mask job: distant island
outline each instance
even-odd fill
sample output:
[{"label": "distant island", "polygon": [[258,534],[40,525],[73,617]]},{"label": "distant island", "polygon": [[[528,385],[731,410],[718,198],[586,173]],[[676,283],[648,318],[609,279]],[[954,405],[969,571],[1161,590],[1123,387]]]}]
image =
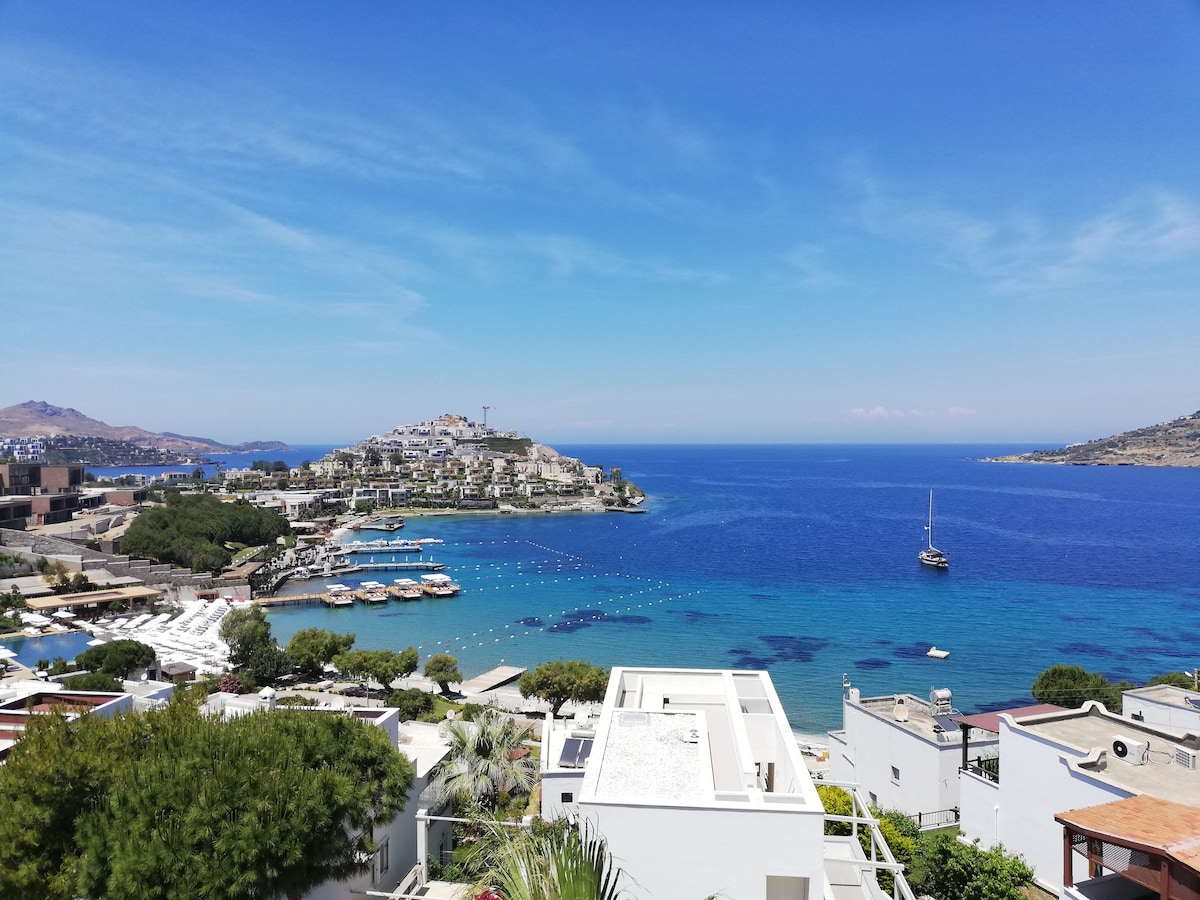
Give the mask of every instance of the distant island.
[{"label": "distant island", "polygon": [[176,434],[171,432],[156,433],[134,426],[117,427],[89,417],[72,408],[58,407],[43,401],[30,401],[0,409],[0,458],[37,459],[52,464],[119,465],[171,465],[202,462],[207,455],[236,452],[288,451],[288,445],[279,441],[251,442],[231,446],[208,438]]},{"label": "distant island", "polygon": [[1071,465],[1114,466],[1200,467],[1200,411],[1171,421],[1122,433],[1111,437],[1071,445],[1055,450],[1041,450],[1028,453],[991,458],[988,462],[1025,462]]}]

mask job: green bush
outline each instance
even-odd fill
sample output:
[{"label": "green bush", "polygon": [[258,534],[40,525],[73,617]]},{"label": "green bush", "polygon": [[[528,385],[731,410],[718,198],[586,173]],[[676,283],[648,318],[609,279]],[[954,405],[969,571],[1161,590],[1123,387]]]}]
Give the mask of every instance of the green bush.
[{"label": "green bush", "polygon": [[1007,854],[1001,845],[984,851],[977,842],[968,844],[959,840],[955,834],[942,832],[923,836],[918,845],[910,884],[918,894],[925,893],[938,900],[956,900],[967,897],[983,900],[1024,900],[1023,888],[1032,882],[1033,873],[1022,857]]},{"label": "green bush", "polygon": [[402,721],[410,721],[421,720],[421,716],[434,710],[434,699],[428,692],[415,688],[395,691],[388,696],[384,702],[385,706],[399,709]]}]

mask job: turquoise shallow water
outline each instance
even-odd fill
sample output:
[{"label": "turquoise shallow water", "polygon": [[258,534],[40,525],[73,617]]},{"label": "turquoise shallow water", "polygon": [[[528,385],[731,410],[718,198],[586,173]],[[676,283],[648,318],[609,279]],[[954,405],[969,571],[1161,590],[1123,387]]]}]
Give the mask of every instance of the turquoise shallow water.
[{"label": "turquoise shallow water", "polygon": [[[456,599],[336,610],[313,606],[273,611],[270,620],[280,640],[309,625],[356,632],[359,647],[419,647],[423,656],[444,649],[456,654],[467,677],[501,662],[529,665],[551,658],[581,658],[601,664],[766,667],[798,730],[817,731],[839,725],[842,673],[868,694],[951,687],[962,710],[1020,701],[1039,670],[1062,660],[1135,681],[1200,663],[1195,635],[1200,632],[1200,471],[1000,465],[973,461],[1012,448],[771,446],[703,447],[560,447],[587,462],[615,465],[651,495],[646,515],[588,514],[411,519],[401,536],[442,538],[434,554],[465,589]],[[935,542],[953,558],[949,573],[919,565],[929,489],[935,490]],[[933,644],[952,651],[943,662],[923,656]],[[311,591],[319,581],[292,587]]]}]

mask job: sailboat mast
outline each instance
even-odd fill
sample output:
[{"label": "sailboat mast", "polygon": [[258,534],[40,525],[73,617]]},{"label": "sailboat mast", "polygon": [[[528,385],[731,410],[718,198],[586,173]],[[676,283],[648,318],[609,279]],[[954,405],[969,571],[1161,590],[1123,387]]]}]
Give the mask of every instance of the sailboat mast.
[{"label": "sailboat mast", "polygon": [[932,491],[931,489],[929,499],[929,511],[927,529],[927,533],[928,545],[930,549],[933,549],[932,538]]}]

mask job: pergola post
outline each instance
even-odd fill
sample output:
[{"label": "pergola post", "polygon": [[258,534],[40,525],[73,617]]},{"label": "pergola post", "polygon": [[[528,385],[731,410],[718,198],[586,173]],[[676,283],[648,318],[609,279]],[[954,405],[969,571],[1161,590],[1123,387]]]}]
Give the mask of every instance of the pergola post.
[{"label": "pergola post", "polygon": [[1065,825],[1063,831],[1063,884],[1064,888],[1073,887],[1073,865],[1071,833]]},{"label": "pergola post", "polygon": [[1170,896],[1171,878],[1171,861],[1165,854],[1161,859],[1162,863],[1161,868],[1160,896],[1161,900],[1169,900]]}]

